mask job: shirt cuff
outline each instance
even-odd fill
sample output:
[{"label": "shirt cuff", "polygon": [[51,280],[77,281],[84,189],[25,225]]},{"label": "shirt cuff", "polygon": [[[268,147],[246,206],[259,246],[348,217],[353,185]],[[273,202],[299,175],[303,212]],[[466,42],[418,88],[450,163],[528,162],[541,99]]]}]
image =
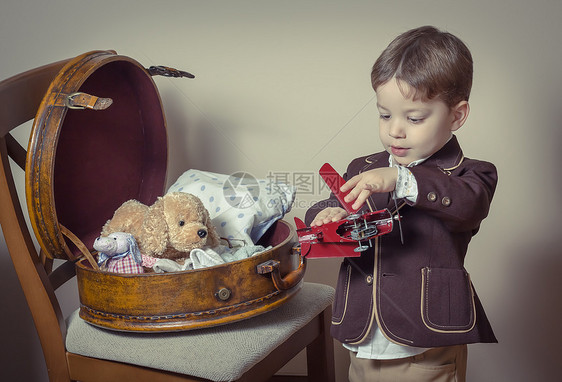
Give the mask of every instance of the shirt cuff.
[{"label": "shirt cuff", "polygon": [[398,176],[396,184],[395,193],[395,197],[398,199],[402,198],[415,204],[418,194],[418,189],[417,182],[414,176],[408,168],[401,166],[396,166],[398,170]]}]

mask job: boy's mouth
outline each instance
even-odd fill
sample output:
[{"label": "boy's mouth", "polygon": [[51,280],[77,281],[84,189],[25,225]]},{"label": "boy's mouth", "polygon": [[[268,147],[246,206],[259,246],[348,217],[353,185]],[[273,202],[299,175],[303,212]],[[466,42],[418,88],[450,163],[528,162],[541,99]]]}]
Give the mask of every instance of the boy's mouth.
[{"label": "boy's mouth", "polygon": [[397,146],[391,146],[391,150],[393,154],[394,155],[400,157],[406,156],[409,149]]}]

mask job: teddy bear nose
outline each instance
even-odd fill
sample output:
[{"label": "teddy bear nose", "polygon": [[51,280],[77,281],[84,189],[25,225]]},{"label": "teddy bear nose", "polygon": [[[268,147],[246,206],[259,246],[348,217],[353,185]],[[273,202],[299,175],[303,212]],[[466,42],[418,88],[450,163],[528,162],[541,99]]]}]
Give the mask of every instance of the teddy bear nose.
[{"label": "teddy bear nose", "polygon": [[207,235],[207,231],[203,229],[199,229],[197,233],[200,238],[205,238]]}]

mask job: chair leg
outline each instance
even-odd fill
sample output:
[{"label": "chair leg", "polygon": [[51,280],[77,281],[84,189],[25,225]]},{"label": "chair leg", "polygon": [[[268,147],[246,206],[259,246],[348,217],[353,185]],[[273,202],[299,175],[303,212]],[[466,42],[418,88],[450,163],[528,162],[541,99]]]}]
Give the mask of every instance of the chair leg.
[{"label": "chair leg", "polygon": [[335,382],[334,349],[333,340],[330,334],[331,316],[331,306],[326,308],[322,314],[321,326],[321,332],[320,336],[307,346],[307,357],[308,379],[309,382]]}]

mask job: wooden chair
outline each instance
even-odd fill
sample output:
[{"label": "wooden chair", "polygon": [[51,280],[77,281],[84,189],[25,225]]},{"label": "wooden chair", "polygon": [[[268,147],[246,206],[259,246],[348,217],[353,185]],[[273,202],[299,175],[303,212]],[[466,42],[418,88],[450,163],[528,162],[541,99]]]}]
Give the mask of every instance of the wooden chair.
[{"label": "wooden chair", "polygon": [[[0,224],[15,268],[36,326],[51,381],[121,381],[125,380],[144,381],[193,381],[216,380],[265,381],[275,377],[274,373],[302,350],[307,349],[308,379],[298,379],[313,381],[334,381],[333,343],[328,331],[333,293],[332,287],[306,283],[297,296],[276,310],[254,318],[221,327],[188,332],[164,334],[144,334],[112,332],[86,324],[74,314],[67,320],[63,317],[54,290],[75,276],[74,263],[67,261],[52,271],[52,261],[36,251],[22,211],[10,167],[9,158],[25,170],[26,151],[10,134],[11,130],[33,118],[41,100],[52,79],[67,61],[61,61],[19,74],[0,83],[0,206]],[[202,355],[205,366],[193,367],[194,373],[187,365],[181,372],[171,371],[167,365],[149,364],[145,361],[137,361],[136,352],[141,352],[140,345],[166,349],[167,341],[174,342],[168,358],[186,351]],[[263,337],[249,350],[250,354],[240,354],[240,361],[224,362],[213,358],[217,352],[207,346],[216,341],[219,348],[228,348],[236,354],[236,338],[242,335],[252,335],[259,328],[282,333],[288,322],[294,326],[281,341]],[[103,355],[110,348],[118,348],[123,341],[133,356],[125,359],[111,359]],[[219,377],[208,370],[201,371],[201,367],[214,368],[223,372]],[[73,353],[70,348],[79,349]],[[184,349],[178,348],[183,343]]]}]

